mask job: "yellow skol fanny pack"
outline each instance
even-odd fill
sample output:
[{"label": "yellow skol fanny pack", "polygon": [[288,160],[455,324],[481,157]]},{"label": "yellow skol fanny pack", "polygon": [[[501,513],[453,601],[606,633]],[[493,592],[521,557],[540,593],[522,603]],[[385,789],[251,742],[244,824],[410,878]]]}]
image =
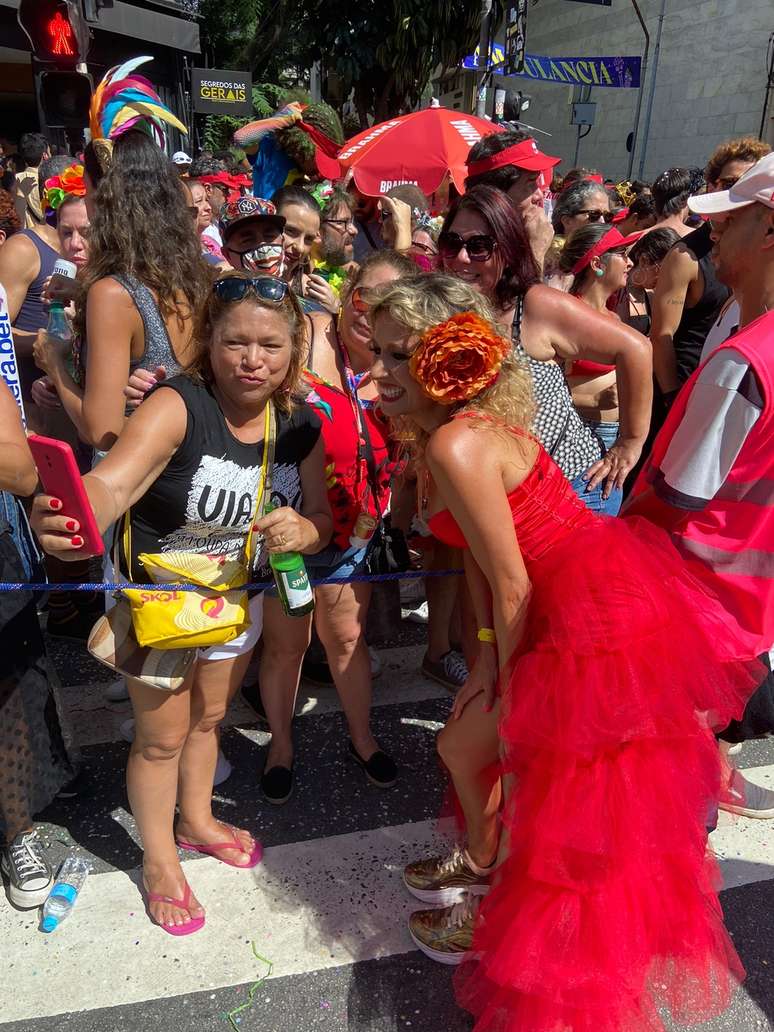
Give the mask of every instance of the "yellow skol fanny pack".
[{"label": "yellow skol fanny pack", "polygon": [[[134,634],[139,645],[162,650],[200,648],[229,643],[250,627],[248,595],[242,588],[248,582],[253,555],[253,525],[262,515],[271,490],[271,471],[274,459],[275,425],[273,405],[269,400],[266,411],[262,464],[255,504],[246,537],[243,555],[236,559],[180,550],[161,553],[141,553],[138,557],[151,581],[158,584],[191,583],[201,590],[145,590],[128,587],[121,590],[129,603]],[[131,577],[131,544],[130,513],[124,517],[123,548]]]}]

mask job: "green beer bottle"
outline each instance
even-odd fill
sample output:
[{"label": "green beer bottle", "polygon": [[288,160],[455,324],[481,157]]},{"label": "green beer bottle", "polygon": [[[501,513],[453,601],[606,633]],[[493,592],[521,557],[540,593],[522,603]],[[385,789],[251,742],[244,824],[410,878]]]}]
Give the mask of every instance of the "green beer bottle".
[{"label": "green beer bottle", "polygon": [[[286,615],[293,617],[301,617],[313,611],[315,606],[313,590],[308,577],[302,555],[296,551],[269,555],[269,561],[282,605]],[[266,512],[270,512],[275,507],[267,505]]]}]

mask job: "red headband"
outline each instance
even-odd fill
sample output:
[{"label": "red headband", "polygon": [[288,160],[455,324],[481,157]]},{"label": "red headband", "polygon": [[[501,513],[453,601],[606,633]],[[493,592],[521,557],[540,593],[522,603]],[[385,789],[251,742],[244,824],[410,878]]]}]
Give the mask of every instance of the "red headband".
[{"label": "red headband", "polygon": [[541,171],[551,168],[559,163],[561,159],[548,156],[540,152],[534,139],[528,138],[497,153],[467,164],[468,176],[477,176],[501,167],[512,165],[531,171]]},{"label": "red headband", "polygon": [[613,226],[578,260],[572,270],[572,274],[576,276],[592,263],[594,258],[598,257],[612,250],[616,250],[628,247],[641,237],[642,232],[633,233],[625,237]]}]

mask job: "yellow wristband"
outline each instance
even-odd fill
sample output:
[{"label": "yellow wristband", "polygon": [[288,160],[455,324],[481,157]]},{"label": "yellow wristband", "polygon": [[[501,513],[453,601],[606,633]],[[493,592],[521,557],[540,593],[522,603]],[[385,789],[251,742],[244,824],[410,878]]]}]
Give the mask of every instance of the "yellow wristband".
[{"label": "yellow wristband", "polygon": [[493,628],[483,627],[478,629],[477,637],[480,642],[492,645],[496,645],[496,635]]}]

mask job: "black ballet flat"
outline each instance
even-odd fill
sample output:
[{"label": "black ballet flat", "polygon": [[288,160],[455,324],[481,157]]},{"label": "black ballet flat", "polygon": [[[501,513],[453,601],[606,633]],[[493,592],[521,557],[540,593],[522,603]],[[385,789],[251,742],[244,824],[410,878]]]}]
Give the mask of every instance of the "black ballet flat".
[{"label": "black ballet flat", "polygon": [[260,786],[266,801],[277,806],[287,803],[294,791],[294,775],[293,770],[282,766],[275,766],[261,775]]},{"label": "black ballet flat", "polygon": [[397,767],[393,759],[379,749],[366,761],[358,753],[350,739],[348,746],[348,756],[363,769],[370,782],[376,786],[385,789],[394,786],[397,780]]}]

